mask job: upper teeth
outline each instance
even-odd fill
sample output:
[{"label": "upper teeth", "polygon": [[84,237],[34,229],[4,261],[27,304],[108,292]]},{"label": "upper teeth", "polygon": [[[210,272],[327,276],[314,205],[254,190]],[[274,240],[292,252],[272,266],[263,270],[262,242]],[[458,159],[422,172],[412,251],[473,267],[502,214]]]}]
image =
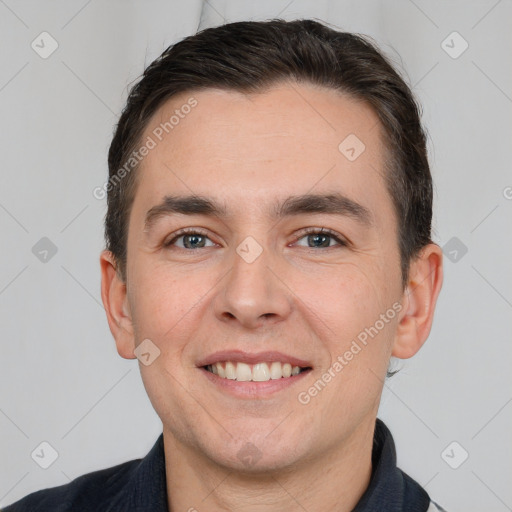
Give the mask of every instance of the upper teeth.
[{"label": "upper teeth", "polygon": [[220,362],[207,366],[207,369],[220,377],[240,381],[267,381],[271,379],[278,379],[284,377],[288,377],[299,374],[302,369],[298,366],[293,366],[289,363],[274,362],[270,363],[262,362],[251,365],[241,362]]}]

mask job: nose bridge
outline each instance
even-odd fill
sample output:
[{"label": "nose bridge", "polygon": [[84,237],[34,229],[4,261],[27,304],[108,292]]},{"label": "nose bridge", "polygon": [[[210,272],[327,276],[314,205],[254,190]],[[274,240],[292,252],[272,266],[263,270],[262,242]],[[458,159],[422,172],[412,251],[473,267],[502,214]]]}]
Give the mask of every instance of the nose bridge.
[{"label": "nose bridge", "polygon": [[215,306],[217,315],[221,318],[234,318],[247,327],[255,327],[270,320],[277,321],[290,313],[290,301],[284,285],[275,275],[275,261],[268,246],[261,235],[260,241],[248,235],[233,251],[232,268],[227,277],[222,291],[219,295]]}]

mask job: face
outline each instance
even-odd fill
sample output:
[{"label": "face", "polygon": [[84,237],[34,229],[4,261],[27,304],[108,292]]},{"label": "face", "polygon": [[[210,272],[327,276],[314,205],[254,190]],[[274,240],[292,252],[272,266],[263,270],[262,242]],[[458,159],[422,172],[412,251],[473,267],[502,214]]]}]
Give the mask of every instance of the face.
[{"label": "face", "polygon": [[[311,85],[282,84],[263,93],[247,96],[233,91],[210,90],[176,96],[161,107],[148,125],[143,140],[150,136],[156,144],[143,159],[129,224],[125,313],[131,324],[129,336],[117,337],[119,353],[128,358],[144,339],[149,341],[151,365],[140,364],[143,382],[168,438],[220,466],[253,471],[297,467],[305,461],[335,453],[354,440],[359,426],[373,424],[401,314],[403,300],[396,216],[383,179],[385,155],[378,118],[368,106],[336,92]],[[182,114],[167,135],[160,127],[178,110]],[[193,195],[210,202],[204,202],[175,201]],[[290,377],[288,364],[302,371]],[[193,108],[182,108],[192,98],[197,102]],[[306,195],[318,196],[308,203]],[[222,367],[212,373],[215,362]]]}]

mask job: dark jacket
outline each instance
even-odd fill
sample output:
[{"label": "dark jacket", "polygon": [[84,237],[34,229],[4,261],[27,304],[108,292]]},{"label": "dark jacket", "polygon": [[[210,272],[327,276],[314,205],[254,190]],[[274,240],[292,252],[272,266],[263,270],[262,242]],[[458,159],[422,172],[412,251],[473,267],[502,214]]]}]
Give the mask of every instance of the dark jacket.
[{"label": "dark jacket", "polygon": [[[168,512],[163,441],[162,433],[150,451],[144,458],[134,460],[109,468],[93,472],[79,477],[67,484],[35,492],[4,508],[3,512]],[[396,467],[396,455],[394,442],[391,433],[381,420],[377,419],[375,431],[372,458],[372,474],[370,484],[358,503],[353,512],[436,512],[444,510],[431,501],[426,491],[406,474]]]}]

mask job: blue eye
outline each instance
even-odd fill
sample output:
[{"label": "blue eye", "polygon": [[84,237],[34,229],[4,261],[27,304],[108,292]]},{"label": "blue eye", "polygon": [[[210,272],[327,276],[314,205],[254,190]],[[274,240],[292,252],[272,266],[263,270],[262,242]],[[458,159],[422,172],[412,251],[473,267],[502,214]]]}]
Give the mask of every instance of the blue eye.
[{"label": "blue eye", "polygon": [[[296,239],[299,240],[307,237],[307,243],[317,244],[318,242],[323,245],[319,245],[307,246],[310,248],[330,248],[330,241],[334,240],[341,246],[347,246],[347,243],[336,233],[330,230],[326,229],[309,228],[304,230],[301,236]],[[327,245],[325,245],[325,240],[327,240]]]},{"label": "blue eye", "polygon": [[[172,239],[164,243],[164,247],[168,247],[175,246],[181,249],[192,250],[215,246],[216,244],[211,241],[205,232],[196,228],[185,228],[177,232]],[[338,245],[343,247],[349,245],[338,234],[328,229],[308,228],[303,230],[300,236],[294,240],[297,241],[307,237],[308,248],[329,248],[334,247],[329,243],[334,240]],[[179,239],[183,239],[182,245],[175,245]],[[210,240],[211,244],[206,246],[206,240]]]},{"label": "blue eye", "polygon": [[[184,246],[176,246],[182,249],[198,249],[206,247],[204,244],[206,239],[209,239],[207,235],[203,232],[199,230],[195,229],[183,229],[176,233],[176,235],[170,240],[163,245],[167,247],[174,245],[176,241],[182,238],[184,239]],[[211,246],[216,245],[212,243]],[[189,242],[185,242],[186,239]]]}]

